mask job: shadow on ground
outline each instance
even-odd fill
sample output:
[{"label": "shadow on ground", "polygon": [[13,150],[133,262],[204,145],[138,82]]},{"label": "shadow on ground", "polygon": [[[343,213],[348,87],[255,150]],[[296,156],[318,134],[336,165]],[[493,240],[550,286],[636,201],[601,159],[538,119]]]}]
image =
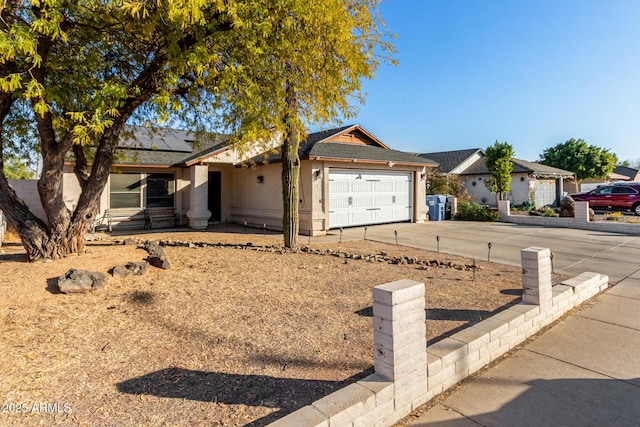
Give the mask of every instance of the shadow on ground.
[{"label": "shadow on ground", "polygon": [[[463,400],[460,404],[452,403],[452,410],[446,410],[437,416],[438,420],[428,421],[417,421],[410,427],[506,426],[532,427],[537,426],[565,426],[569,427],[596,426],[638,426],[640,418],[640,388],[631,383],[638,383],[640,378],[627,380],[601,379],[559,379],[549,380],[539,379],[526,382],[527,390],[502,406],[496,411],[475,413],[474,409],[468,409]],[[499,384],[500,388],[523,387],[520,383],[511,384],[507,381]],[[448,400],[441,405],[447,407]]]},{"label": "shadow on ground", "polygon": [[342,381],[327,381],[281,378],[259,375],[242,375],[191,370],[173,367],[161,370],[120,382],[117,386],[119,392],[136,395],[151,395],[160,397],[222,403],[231,405],[266,406],[279,410],[246,425],[253,427],[266,425],[282,417],[372,373],[372,369],[361,373]]},{"label": "shadow on ground", "polygon": [[[504,310],[520,303],[522,299],[518,298],[492,311],[480,310],[455,309],[435,308],[429,308],[425,310],[425,317],[427,320],[444,321],[456,321],[465,323],[436,337],[429,338],[426,345],[431,345],[441,340],[451,336]],[[373,307],[369,306],[353,312],[364,317],[373,317]],[[521,295],[523,291],[517,290],[507,289],[500,292],[511,295]]]}]

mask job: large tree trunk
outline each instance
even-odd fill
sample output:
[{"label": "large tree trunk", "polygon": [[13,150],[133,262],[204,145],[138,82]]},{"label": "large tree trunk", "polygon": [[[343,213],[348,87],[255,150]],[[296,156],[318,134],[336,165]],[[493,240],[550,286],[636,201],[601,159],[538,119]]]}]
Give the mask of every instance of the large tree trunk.
[{"label": "large tree trunk", "polygon": [[0,172],[0,205],[10,226],[17,230],[30,261],[49,259],[57,259],[73,254],[78,254],[83,251],[86,232],[97,214],[100,196],[106,184],[116,148],[119,135],[123,126],[121,122],[106,131],[100,141],[90,175],[83,179],[79,176],[82,189],[76,209],[72,214],[64,203],[62,182],[64,157],[70,142],[64,146],[66,137],[59,143],[52,139],[43,143],[48,149],[44,158],[42,178],[38,181],[38,190],[46,217],[46,222],[36,217],[10,186],[4,174]]},{"label": "large tree trunk", "polygon": [[282,146],[282,173],[283,211],[283,235],[285,247],[294,248],[298,246],[299,220],[299,182],[300,160],[299,155],[300,133],[295,117],[290,116],[296,112],[296,101],[295,92],[291,85],[287,85],[287,99],[288,113],[285,118],[286,124],[286,132]]}]

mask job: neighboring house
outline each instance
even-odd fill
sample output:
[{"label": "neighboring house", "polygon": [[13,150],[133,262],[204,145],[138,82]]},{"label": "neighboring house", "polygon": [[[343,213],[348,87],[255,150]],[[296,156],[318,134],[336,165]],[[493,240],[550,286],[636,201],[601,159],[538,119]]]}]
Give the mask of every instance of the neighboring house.
[{"label": "neighboring house", "polygon": [[569,193],[575,193],[591,191],[592,190],[603,184],[622,181],[633,182],[640,182],[640,170],[628,167],[618,166],[604,179],[585,179],[580,182],[580,188],[578,189],[575,181],[567,183],[566,188]]},{"label": "neighboring house", "polygon": [[[513,169],[512,174],[511,189],[508,195],[509,200],[515,205],[520,205],[525,202],[535,202],[535,206],[558,205],[563,193],[563,179],[573,176],[572,172],[543,165],[539,163],[512,158]],[[492,206],[496,205],[495,193],[490,192],[484,183],[491,178],[491,174],[486,166],[485,155],[482,149],[462,150],[422,154],[419,156],[427,158],[439,163],[438,169],[442,172],[448,174],[458,174],[464,182],[464,187],[472,198],[478,202]]]},{"label": "neighboring house", "polygon": [[635,168],[627,167],[623,166],[619,166],[614,168],[613,172],[621,176],[626,177],[621,181],[640,182],[640,170]]},{"label": "neighboring house", "polygon": [[[122,144],[111,175],[100,200],[100,215],[106,211],[134,214],[136,209],[173,209],[194,229],[204,229],[210,221],[231,222],[281,230],[283,212],[280,156],[276,148],[261,154],[265,147],[241,153],[225,141],[214,141],[210,147],[198,151],[193,149],[195,142],[190,132],[167,130],[153,134],[138,130],[135,141],[126,141]],[[425,190],[426,168],[437,166],[433,161],[391,149],[359,125],[354,125],[311,134],[301,145],[300,192],[299,216],[301,234],[321,235],[332,229],[351,226],[404,221],[420,222],[426,219]],[[65,201],[71,209],[76,204],[80,189],[71,164],[66,164],[64,178]],[[122,228],[130,224],[126,218],[121,223]],[[270,147],[279,145],[274,139]]]}]

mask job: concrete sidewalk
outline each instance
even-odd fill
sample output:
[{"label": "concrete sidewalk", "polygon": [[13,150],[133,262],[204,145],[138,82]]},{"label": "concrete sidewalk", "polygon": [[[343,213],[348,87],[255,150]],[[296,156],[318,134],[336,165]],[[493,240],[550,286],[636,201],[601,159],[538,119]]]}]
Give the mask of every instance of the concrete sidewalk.
[{"label": "concrete sidewalk", "polygon": [[[436,236],[440,236],[440,251],[486,260],[488,255],[488,243],[492,242],[491,261],[520,265],[520,249],[531,246],[549,247],[554,252],[555,271],[571,275],[592,271],[609,275],[612,283],[620,283],[584,306],[499,364],[485,371],[409,424],[414,427],[441,426],[451,427],[466,426],[640,426],[640,237],[578,230],[519,226],[511,224],[487,224],[452,222],[423,224],[395,224],[367,228],[367,239],[395,243],[397,230],[398,244],[436,250]],[[364,228],[343,230],[342,240],[364,238]],[[321,238],[326,241],[338,240],[339,234]]]},{"label": "concrete sidewalk", "polygon": [[497,365],[485,371],[412,422],[412,427],[513,426],[640,426],[640,278],[628,278],[561,322]]}]

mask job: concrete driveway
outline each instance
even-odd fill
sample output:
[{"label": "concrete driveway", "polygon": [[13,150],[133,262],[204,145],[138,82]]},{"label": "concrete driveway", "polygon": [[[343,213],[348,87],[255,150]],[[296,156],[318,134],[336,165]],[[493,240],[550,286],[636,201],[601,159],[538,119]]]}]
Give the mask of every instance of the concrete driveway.
[{"label": "concrete driveway", "polygon": [[[640,279],[640,236],[634,236],[574,229],[551,228],[502,223],[484,223],[457,221],[440,221],[420,224],[402,223],[366,227],[366,238],[370,240],[391,243],[396,243],[396,234],[399,245],[437,250],[439,236],[440,251],[487,261],[489,253],[488,244],[491,243],[491,261],[520,266],[520,250],[531,246],[546,247],[550,248],[554,256],[553,260],[556,273],[576,275],[585,271],[592,271],[609,275],[611,283],[616,283],[624,278],[633,276]],[[342,240],[361,239],[365,237],[365,227],[343,229]],[[340,230],[332,230],[330,235],[312,238],[313,242],[326,241],[338,241],[340,237]]]}]

